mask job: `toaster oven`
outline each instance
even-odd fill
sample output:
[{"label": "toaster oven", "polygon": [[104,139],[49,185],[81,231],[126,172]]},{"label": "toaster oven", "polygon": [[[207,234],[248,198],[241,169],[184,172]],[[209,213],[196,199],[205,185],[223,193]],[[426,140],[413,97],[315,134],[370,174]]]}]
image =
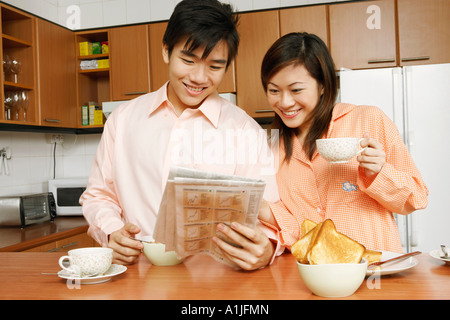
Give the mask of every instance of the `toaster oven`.
[{"label": "toaster oven", "polygon": [[54,196],[50,193],[38,193],[40,194],[35,194],[11,196],[6,196],[0,197],[0,226],[19,226],[22,228],[29,225],[46,221],[53,221],[56,215],[56,210]]}]

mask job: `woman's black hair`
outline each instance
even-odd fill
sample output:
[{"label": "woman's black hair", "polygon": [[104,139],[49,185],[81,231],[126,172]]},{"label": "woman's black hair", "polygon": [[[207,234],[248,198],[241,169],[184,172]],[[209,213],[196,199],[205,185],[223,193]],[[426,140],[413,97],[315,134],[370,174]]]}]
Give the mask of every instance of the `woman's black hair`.
[{"label": "woman's black hair", "polygon": [[[327,130],[332,117],[332,113],[337,94],[337,78],[335,72],[335,66],[326,44],[316,35],[303,32],[304,33],[290,33],[278,39],[267,52],[263,60],[261,68],[261,80],[265,91],[267,92],[267,85],[271,78],[282,69],[290,65],[303,65],[314,79],[322,86],[323,92],[317,105],[306,121],[312,121],[305,139],[303,148],[310,160],[316,149],[316,139],[320,139]],[[277,114],[271,128],[279,129],[279,134],[283,141],[286,156],[285,160],[289,161],[293,149],[292,140],[299,132],[300,128],[288,128]]]}]

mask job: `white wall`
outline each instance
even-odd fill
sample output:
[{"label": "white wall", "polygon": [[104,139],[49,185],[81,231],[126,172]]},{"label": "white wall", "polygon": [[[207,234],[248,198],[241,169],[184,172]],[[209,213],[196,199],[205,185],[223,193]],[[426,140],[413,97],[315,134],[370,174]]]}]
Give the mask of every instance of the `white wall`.
[{"label": "white wall", "polygon": [[[6,175],[4,171],[0,178],[0,196],[30,193],[48,192],[48,180],[53,178],[55,173],[55,178],[87,177],[100,139],[100,134],[84,135],[63,135],[64,141],[62,145],[56,145],[56,149],[54,149],[54,144],[49,144],[47,134],[40,133],[8,132],[0,132],[0,149],[7,146],[11,149],[11,159],[7,161],[10,175]],[[55,152],[56,169],[54,172],[54,150]]]},{"label": "white wall", "polygon": [[[80,29],[85,29],[127,24],[146,22],[165,20],[169,19],[174,7],[181,0],[2,0],[5,2],[59,24],[74,29],[79,29],[68,26],[67,22],[71,15],[71,12],[67,13],[67,8],[73,5],[79,6],[80,10]],[[222,2],[229,3],[240,12],[264,9],[294,6],[324,3],[340,2],[345,0],[223,0]]]}]

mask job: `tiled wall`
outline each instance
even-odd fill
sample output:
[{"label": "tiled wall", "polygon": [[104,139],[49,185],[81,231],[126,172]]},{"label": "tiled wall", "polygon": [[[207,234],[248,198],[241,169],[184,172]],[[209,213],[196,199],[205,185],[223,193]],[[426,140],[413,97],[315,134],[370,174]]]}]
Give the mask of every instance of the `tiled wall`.
[{"label": "tiled wall", "polygon": [[62,145],[57,144],[55,149],[54,144],[50,144],[48,135],[41,133],[9,132],[0,132],[0,149],[7,146],[11,149],[11,159],[7,161],[9,171],[9,175],[5,175],[5,169],[0,176],[0,196],[17,194],[47,192],[48,185],[47,182],[54,177],[59,178],[87,177],[93,160],[100,137],[100,134],[86,135],[63,135],[64,141]]},{"label": "tiled wall", "polygon": [[[65,26],[69,27],[68,22],[74,13],[73,11],[67,12],[67,9],[74,5],[80,7],[80,29],[96,28],[117,25],[166,20],[170,17],[174,7],[180,0],[3,0],[3,2],[8,3],[59,24]],[[222,2],[230,3],[240,12],[264,9],[325,3],[340,2],[346,0],[223,0]]]}]

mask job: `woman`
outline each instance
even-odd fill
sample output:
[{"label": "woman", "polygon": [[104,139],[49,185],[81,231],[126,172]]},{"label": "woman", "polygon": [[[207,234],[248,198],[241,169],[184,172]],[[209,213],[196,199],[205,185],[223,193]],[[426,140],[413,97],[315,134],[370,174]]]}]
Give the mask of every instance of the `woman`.
[{"label": "woman", "polygon": [[[404,215],[426,207],[428,191],[393,122],[378,108],[371,106],[358,106],[342,103],[335,104],[337,93],[337,82],[333,61],[324,42],[314,34],[300,33],[290,33],[277,40],[268,51],[263,59],[261,77],[268,101],[276,114],[272,129],[278,129],[280,138],[277,152],[280,161],[277,176],[277,181],[283,208],[277,207],[272,208],[283,242],[288,248],[301,237],[300,226],[304,219],[309,219],[317,223],[326,219],[332,219],[338,230],[362,244],[368,249],[402,252],[401,243],[393,212]],[[360,147],[367,147],[361,154],[344,164],[330,164],[317,153],[316,138],[364,137]]]}]

